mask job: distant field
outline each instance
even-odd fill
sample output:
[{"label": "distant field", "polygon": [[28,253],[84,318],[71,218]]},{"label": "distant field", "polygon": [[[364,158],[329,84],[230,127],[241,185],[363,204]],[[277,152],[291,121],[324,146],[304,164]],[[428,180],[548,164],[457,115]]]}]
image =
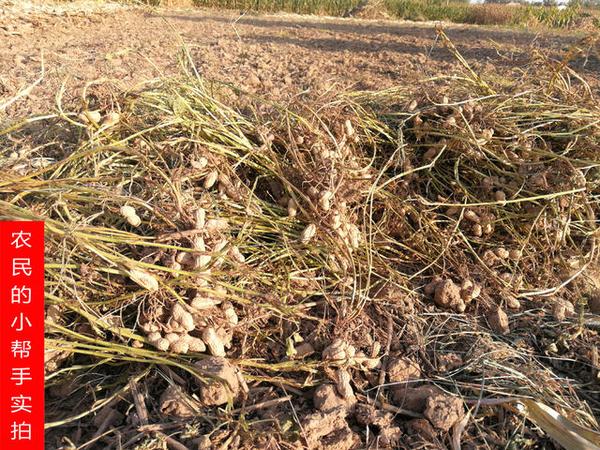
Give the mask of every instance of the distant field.
[{"label": "distant field", "polygon": [[552,28],[572,28],[586,21],[598,25],[598,19],[592,12],[578,7],[568,7],[564,9],[528,5],[516,6],[493,4],[473,5],[463,2],[447,2],[440,0],[377,0],[364,3],[356,0],[192,0],[198,6],[270,12],[288,12],[302,14],[311,14],[341,16],[348,15],[353,10],[362,17],[375,17],[388,16],[394,18],[419,21],[442,20],[459,23],[491,25],[532,26],[540,25]]}]

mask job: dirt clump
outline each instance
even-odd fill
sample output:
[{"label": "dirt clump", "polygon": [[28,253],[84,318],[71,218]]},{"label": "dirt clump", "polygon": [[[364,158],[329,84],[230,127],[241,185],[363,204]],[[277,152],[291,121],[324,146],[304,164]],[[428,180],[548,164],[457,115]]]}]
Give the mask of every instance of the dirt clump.
[{"label": "dirt clump", "polygon": [[374,406],[369,404],[361,403],[357,405],[355,413],[355,418],[358,423],[363,426],[368,426],[375,425],[381,428],[388,427],[393,424],[393,414],[379,410]]},{"label": "dirt clump", "polygon": [[201,402],[205,405],[222,405],[234,399],[240,391],[239,373],[239,369],[231,364],[227,359],[219,357],[210,357],[197,362],[195,365],[201,374],[211,378],[210,380],[199,381],[200,390],[199,395]]},{"label": "dirt clump", "polygon": [[348,413],[346,408],[342,406],[327,412],[316,412],[305,417],[302,421],[302,427],[307,443],[308,449],[322,449],[349,450],[357,447],[360,443],[360,439],[358,435],[350,429],[346,419]]},{"label": "dirt clump", "polygon": [[159,401],[159,405],[160,410],[163,414],[180,418],[190,418],[196,415],[200,405],[194,400],[189,397],[180,386],[174,385],[169,385],[162,394]]},{"label": "dirt clump", "polygon": [[336,371],[335,377],[336,383],[336,389],[338,393],[342,396],[342,398],[348,401],[354,401],[355,397],[353,389],[351,383],[351,377],[350,373],[345,369],[341,368]]},{"label": "dirt clump", "polygon": [[409,381],[418,380],[421,376],[421,369],[415,362],[405,357],[399,357],[395,358],[391,358],[386,365],[386,369],[388,376],[389,383],[405,383]]},{"label": "dirt clump", "polygon": [[426,407],[423,415],[428,419],[435,428],[448,432],[452,426],[462,418],[464,414],[463,407],[463,403],[460,398],[442,394],[437,394],[427,398],[426,403]]},{"label": "dirt clump", "polygon": [[375,440],[380,447],[390,447],[397,448],[399,442],[402,436],[402,432],[400,428],[394,424],[394,415],[389,412],[378,410],[375,406],[362,403],[356,406],[355,414],[355,418],[358,424],[365,426],[375,427],[379,431]]},{"label": "dirt clump", "polygon": [[335,409],[339,407],[349,408],[356,402],[355,398],[343,398],[338,392],[335,386],[331,384],[325,384],[318,387],[315,391],[313,397],[313,403],[316,409],[323,412],[327,412]]},{"label": "dirt clump", "polygon": [[415,313],[415,308],[414,299],[397,287],[389,284],[382,288],[378,288],[374,293],[374,297],[383,301],[389,302],[400,315],[409,315]]},{"label": "dirt clump", "polygon": [[395,426],[393,427],[383,428],[380,432],[378,436],[378,443],[380,447],[387,448],[398,448],[399,443],[402,437],[402,431],[400,427]]},{"label": "dirt clump", "polygon": [[316,447],[325,450],[351,450],[360,448],[361,442],[359,435],[348,427],[339,429],[324,437],[321,441],[320,446]]},{"label": "dirt clump", "polygon": [[510,331],[509,320],[507,315],[501,307],[497,307],[490,310],[487,314],[487,319],[491,329],[496,332],[500,334],[508,334]]},{"label": "dirt clump", "polygon": [[437,432],[432,425],[431,422],[426,419],[413,419],[408,422],[406,428],[409,435],[416,441],[422,441],[429,442],[435,439],[438,433]]},{"label": "dirt clump", "polygon": [[575,314],[575,310],[573,304],[567,300],[561,299],[555,299],[555,300],[552,306],[552,312],[555,319],[560,322],[564,321],[567,317],[573,317]]},{"label": "dirt clump", "polygon": [[441,393],[440,389],[434,386],[428,385],[415,387],[399,387],[393,391],[392,395],[393,403],[400,408],[420,413],[423,413],[426,407],[427,398]]},{"label": "dirt clump", "polygon": [[311,435],[311,438],[316,440],[332,432],[337,429],[347,426],[346,418],[347,416],[347,412],[344,407],[339,407],[327,412],[319,411],[306,416],[302,422],[302,426],[306,433]]},{"label": "dirt clump", "polygon": [[450,278],[436,283],[434,295],[434,302],[439,307],[451,309],[457,312],[464,312],[466,305],[461,295],[461,290]]}]

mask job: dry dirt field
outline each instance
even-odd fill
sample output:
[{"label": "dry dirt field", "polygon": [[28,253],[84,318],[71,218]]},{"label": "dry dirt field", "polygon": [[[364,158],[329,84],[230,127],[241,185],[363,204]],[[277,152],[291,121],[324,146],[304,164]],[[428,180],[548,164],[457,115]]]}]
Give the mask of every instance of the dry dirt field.
[{"label": "dry dirt field", "polygon": [[[149,78],[179,72],[177,57],[184,42],[200,72],[206,77],[235,83],[251,91],[277,98],[289,98],[309,90],[321,91],[330,87],[339,90],[350,87],[360,90],[382,89],[406,83],[415,83],[428,76],[456,73],[459,65],[455,58],[437,42],[434,24],[318,18],[285,15],[256,16],[210,10],[163,10],[154,12],[137,8],[96,7],[91,3],[68,3],[54,7],[23,8],[21,2],[9,1],[4,7],[0,6],[0,31],[2,38],[0,57],[0,101],[10,98],[39,77],[42,59],[45,63],[46,76],[25,102],[21,102],[8,113],[48,111],[61,82],[66,81],[70,95],[91,79],[108,78],[127,88]],[[549,56],[559,58],[581,37],[562,33],[518,31],[468,26],[447,25],[447,34],[475,69],[490,77],[517,83],[535,51],[542,49]],[[587,61],[581,60],[574,68],[595,76],[600,69],[599,57],[592,55]]]},{"label": "dry dirt field", "polygon": [[436,24],[235,13],[231,11],[141,8],[89,1],[59,2],[0,0],[0,219],[46,221],[46,449],[235,449],[600,449],[598,417],[600,413],[600,127],[598,39],[577,33],[446,25],[436,31]]}]

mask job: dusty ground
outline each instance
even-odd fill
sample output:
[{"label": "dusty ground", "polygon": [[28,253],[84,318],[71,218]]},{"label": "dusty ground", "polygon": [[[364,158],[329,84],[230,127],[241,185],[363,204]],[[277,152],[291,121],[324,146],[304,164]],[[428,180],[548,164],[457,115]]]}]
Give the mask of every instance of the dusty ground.
[{"label": "dusty ground", "polygon": [[[43,59],[46,71],[43,81],[32,90],[27,101],[15,102],[8,110],[10,115],[47,111],[53,107],[54,97],[62,82],[66,81],[69,93],[91,80],[104,77],[112,79],[126,87],[163,73],[176,73],[179,69],[177,58],[182,42],[187,45],[198,68],[209,77],[234,82],[250,90],[281,99],[307,90],[318,91],[333,85],[369,89],[387,87],[457,69],[457,62],[436,40],[434,24],[288,16],[241,16],[236,12],[166,9],[155,11],[105,4],[99,7],[85,2],[68,3],[53,7],[7,0],[0,2],[0,106],[39,78]],[[517,78],[535,50],[541,47],[557,58],[581,37],[563,34],[516,31],[449,25],[448,34],[465,57],[484,75]],[[592,75],[600,68],[598,57],[592,55],[583,66],[583,60],[576,64],[579,70]]]}]

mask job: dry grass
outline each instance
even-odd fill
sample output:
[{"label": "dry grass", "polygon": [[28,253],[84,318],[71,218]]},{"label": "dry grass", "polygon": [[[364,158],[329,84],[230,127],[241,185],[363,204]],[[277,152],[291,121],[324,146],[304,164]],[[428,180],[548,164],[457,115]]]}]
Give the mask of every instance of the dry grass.
[{"label": "dry grass", "polygon": [[517,18],[516,9],[520,9],[522,7],[516,7],[499,4],[488,4],[486,5],[475,5],[470,9],[465,22],[468,23],[484,25],[512,25],[519,24],[520,18]]},{"label": "dry grass", "polygon": [[[241,11],[276,12],[280,11],[303,14],[314,14],[338,16],[355,15],[365,18],[384,18],[388,17],[419,21],[444,21],[484,25],[537,26],[553,28],[574,28],[591,17],[591,13],[576,5],[563,9],[556,7],[548,7],[528,5],[518,6],[499,4],[472,5],[467,2],[449,2],[441,0],[384,0],[380,1],[336,0],[321,1],[309,0],[287,0],[283,1],[261,0],[193,0],[196,6],[237,9]],[[596,21],[591,21],[597,25]]]},{"label": "dry grass", "polygon": [[[394,381],[385,371],[396,358],[406,358],[420,367],[420,381],[463,399],[475,419],[465,423],[462,441],[477,447],[499,443],[526,448],[550,444],[540,431],[526,426],[522,415],[485,402],[495,397],[527,397],[544,401],[582,425],[597,428],[598,393],[593,383],[597,372],[597,337],[589,303],[597,302],[597,287],[589,280],[598,268],[598,219],[600,212],[600,108],[589,87],[565,65],[540,57],[511,85],[497,86],[473,72],[441,31],[440,36],[465,66],[465,76],[436,78],[381,92],[327,93],[311,104],[280,105],[198,77],[192,67],[180,78],[151,81],[134,92],[118,93],[106,85],[87,87],[78,108],[62,106],[59,92],[56,113],[3,125],[0,129],[0,219],[44,219],[47,231],[47,390],[47,425],[51,441],[62,437],[104,447],[155,448],[167,438],[190,446],[207,436],[214,445],[250,448],[289,448],[291,442],[315,443],[307,416],[315,410],[306,395],[312,388],[350,376],[352,393],[364,407],[375,404],[397,413],[396,424],[408,431],[416,414],[394,405],[394,388],[410,386],[415,380]],[[190,335],[207,340],[206,328],[219,329],[228,360],[240,369],[249,391],[221,407],[207,405],[197,379],[207,383],[216,375],[195,364],[217,350],[177,352],[157,346],[152,325],[162,334]],[[158,400],[169,384],[180,386],[193,413],[181,422],[169,415]],[[441,431],[432,435],[405,433],[393,446],[444,445],[450,435]],[[356,356],[327,357],[336,338],[357,350]],[[183,320],[171,322],[176,304],[193,315],[193,329],[180,330]],[[438,281],[458,286],[459,296],[445,302]],[[366,445],[376,445],[377,428],[354,435]],[[508,312],[508,329],[493,322],[498,309]],[[213,300],[216,306],[201,310],[191,306],[196,298]],[[314,352],[299,357],[300,344],[310,344]],[[350,413],[350,424],[364,424]]]}]

